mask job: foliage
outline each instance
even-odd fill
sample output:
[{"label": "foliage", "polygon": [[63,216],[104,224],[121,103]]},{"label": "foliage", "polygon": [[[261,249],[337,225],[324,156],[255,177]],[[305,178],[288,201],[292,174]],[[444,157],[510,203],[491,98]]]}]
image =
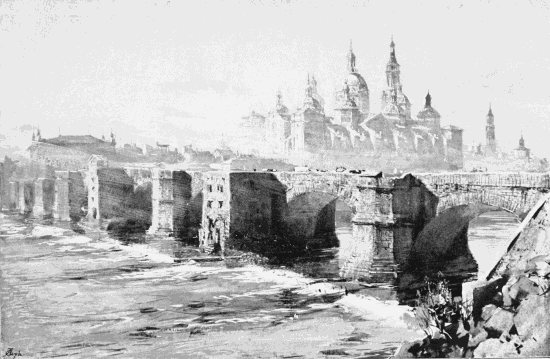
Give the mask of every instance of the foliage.
[{"label": "foliage", "polygon": [[471,313],[471,303],[463,303],[461,297],[453,297],[447,279],[446,281],[440,271],[434,280],[425,277],[425,286],[417,292],[417,304],[414,310],[417,325],[425,332],[426,338],[421,342],[411,346],[408,351],[416,357],[437,357],[462,356],[466,354],[468,345]]}]

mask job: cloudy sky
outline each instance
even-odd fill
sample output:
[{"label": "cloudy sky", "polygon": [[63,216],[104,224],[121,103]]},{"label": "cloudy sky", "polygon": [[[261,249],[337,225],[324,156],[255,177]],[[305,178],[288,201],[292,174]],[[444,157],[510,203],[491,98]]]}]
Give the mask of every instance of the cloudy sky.
[{"label": "cloudy sky", "polygon": [[301,103],[307,72],[314,73],[330,114],[332,110],[334,90],[341,87],[346,70],[346,54],[351,38],[357,58],[357,66],[370,88],[372,110],[379,110],[379,98],[384,82],[384,67],[388,59],[390,36],[394,36],[404,89],[411,101],[415,113],[421,109],[427,89],[433,96],[433,105],[442,115],[443,121],[464,128],[465,143],[483,140],[486,110],[491,102],[496,119],[497,140],[504,151],[515,147],[521,131],[535,154],[549,157],[550,117],[550,7],[545,1],[308,1],[30,1],[2,1],[0,7],[0,128],[7,140],[16,141],[11,130],[26,124],[40,127],[45,137],[67,134],[107,135],[112,128],[121,142],[153,143],[157,140],[177,144],[195,143],[207,148],[218,143],[223,132],[228,139],[240,118],[252,109],[267,111],[273,106],[276,91],[280,89],[289,108]]}]

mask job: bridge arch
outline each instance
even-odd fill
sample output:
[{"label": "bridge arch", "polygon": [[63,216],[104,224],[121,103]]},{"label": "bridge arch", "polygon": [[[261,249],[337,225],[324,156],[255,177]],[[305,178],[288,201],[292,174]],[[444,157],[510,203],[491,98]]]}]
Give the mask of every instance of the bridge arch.
[{"label": "bridge arch", "polygon": [[522,219],[545,193],[536,189],[516,188],[471,188],[463,189],[459,187],[454,191],[436,192],[438,197],[437,216],[454,207],[471,205],[488,206],[500,209],[511,213]]},{"label": "bridge arch", "polygon": [[[314,238],[325,239],[322,244],[325,246],[337,246],[338,244],[335,234],[336,227],[338,220],[343,217],[347,217],[347,222],[351,227],[351,219],[356,210],[341,198],[331,193],[312,191],[301,193],[295,196],[288,202],[284,217],[284,221],[286,228],[286,232],[293,237],[309,239]],[[348,212],[343,214],[341,212]]]}]

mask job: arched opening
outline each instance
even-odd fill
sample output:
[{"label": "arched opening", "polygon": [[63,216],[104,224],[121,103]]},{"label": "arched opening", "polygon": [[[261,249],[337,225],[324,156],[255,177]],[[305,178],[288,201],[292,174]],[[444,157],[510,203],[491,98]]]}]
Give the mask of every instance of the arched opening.
[{"label": "arched opening", "polygon": [[494,267],[506,251],[520,223],[519,218],[514,214],[497,208],[493,211],[483,213],[470,221],[468,231],[468,246],[472,254],[478,265],[478,279],[484,279]]},{"label": "arched opening", "polygon": [[424,278],[436,278],[438,273],[442,273],[444,278],[449,281],[454,295],[463,295],[462,284],[484,278],[504,253],[509,243],[512,239],[512,234],[519,224],[519,219],[516,215],[493,206],[482,204],[468,204],[453,207],[445,210],[427,224],[416,238],[412,246],[408,261],[399,282],[399,287],[402,292],[402,298],[409,299],[415,295],[416,291],[424,285]]},{"label": "arched opening", "polygon": [[289,202],[284,220],[286,233],[296,241],[302,243],[306,248],[304,257],[297,258],[294,264],[295,270],[314,277],[332,278],[338,277],[340,268],[339,253],[339,247],[351,243],[352,237],[352,219],[355,211],[342,199],[330,194],[319,192],[309,192],[297,196]]}]

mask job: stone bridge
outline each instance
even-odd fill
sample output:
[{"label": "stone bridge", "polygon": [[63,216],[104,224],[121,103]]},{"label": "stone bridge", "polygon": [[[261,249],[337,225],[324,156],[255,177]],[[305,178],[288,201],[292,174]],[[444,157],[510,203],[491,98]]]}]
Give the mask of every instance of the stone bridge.
[{"label": "stone bridge", "polygon": [[[119,217],[133,217],[138,220],[148,222],[149,233],[162,233],[179,237],[198,237],[200,246],[208,251],[216,246],[246,248],[251,237],[257,236],[268,242],[271,236],[283,235],[295,232],[305,237],[316,235],[316,229],[329,230],[334,228],[334,203],[339,200],[347,205],[352,213],[352,241],[340,243],[341,275],[347,278],[384,282],[394,276],[398,265],[406,265],[412,248],[421,231],[439,215],[452,208],[474,204],[480,204],[506,210],[522,218],[550,188],[549,173],[466,173],[410,174],[400,177],[385,177],[381,174],[360,174],[329,172],[190,172],[183,170],[159,168],[113,168],[93,157],[87,169],[80,171],[57,171],[56,178],[2,182],[1,209],[65,220],[78,218],[85,209],[87,220],[108,220]],[[255,245],[267,244],[256,239]]]},{"label": "stone bridge", "polygon": [[[270,220],[269,216],[282,217],[287,232],[314,235],[321,222],[334,221],[333,211],[327,210],[337,200],[344,202],[353,212],[352,226],[354,239],[348,243],[340,243],[341,273],[343,277],[386,281],[395,275],[397,265],[406,266],[414,242],[426,225],[451,208],[479,205],[473,212],[476,216],[489,208],[509,211],[521,219],[550,189],[550,176],[546,173],[465,173],[411,174],[400,177],[385,177],[380,174],[359,174],[328,172],[273,172],[269,174],[271,185],[264,184],[266,173],[248,172],[239,174],[239,178],[246,177],[250,182],[257,178],[258,187],[266,189],[251,191],[239,181],[232,181],[232,173],[226,175],[230,194],[225,197],[230,204],[225,222],[229,223],[230,230],[225,234],[230,239],[235,232],[252,232],[256,229],[245,223],[236,221],[234,217],[248,218],[250,211],[257,211],[255,205],[249,206],[250,202],[260,199],[266,206],[268,210],[260,210],[265,220],[261,228],[265,233],[273,233],[271,226],[280,225],[280,221]],[[281,198],[286,202],[282,209],[273,207],[274,198]],[[206,210],[203,222],[203,230],[209,215]],[[213,220],[221,215],[214,210]],[[471,217],[463,216],[467,224]]]}]

